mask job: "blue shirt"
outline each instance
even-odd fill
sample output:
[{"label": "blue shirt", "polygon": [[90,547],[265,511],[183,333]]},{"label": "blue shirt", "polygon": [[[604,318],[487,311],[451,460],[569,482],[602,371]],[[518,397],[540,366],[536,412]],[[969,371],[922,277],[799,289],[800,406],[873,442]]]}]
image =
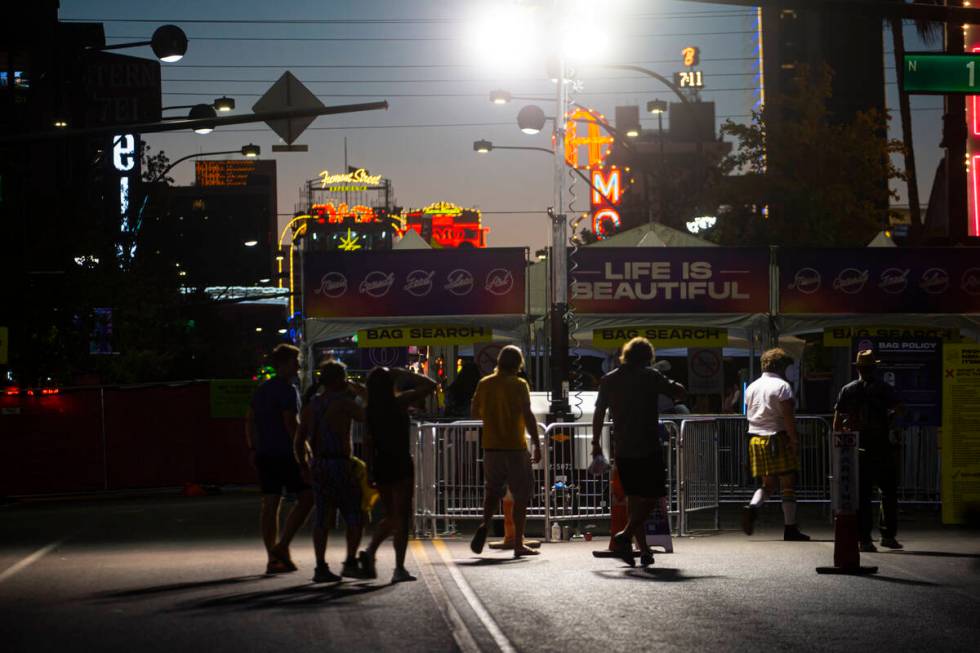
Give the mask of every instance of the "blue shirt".
[{"label": "blue shirt", "polygon": [[257,454],[263,455],[292,456],[293,444],[290,434],[286,430],[283,418],[283,412],[288,411],[298,415],[301,406],[299,390],[287,381],[277,377],[262,383],[254,394],[251,405],[254,417],[256,440],[254,444]]}]

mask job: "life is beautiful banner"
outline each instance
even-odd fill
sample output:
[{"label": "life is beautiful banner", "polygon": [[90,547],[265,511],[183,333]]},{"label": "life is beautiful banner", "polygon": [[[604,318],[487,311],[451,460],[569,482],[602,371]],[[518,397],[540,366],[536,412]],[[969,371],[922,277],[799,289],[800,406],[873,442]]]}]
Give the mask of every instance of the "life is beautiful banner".
[{"label": "life is beautiful banner", "polygon": [[346,252],[342,251],[312,252],[304,254],[304,305],[306,316],[313,318],[399,316],[445,316],[523,314],[525,310],[525,286],[526,254],[523,248],[472,249]]},{"label": "life is beautiful banner", "polygon": [[781,313],[980,313],[980,257],[974,248],[861,248],[815,249],[789,248],[779,250],[779,307]]},{"label": "life is beautiful banner", "polygon": [[658,247],[628,248],[586,247],[578,250],[569,257],[570,297],[576,312],[594,314],[688,313],[765,313],[769,311],[769,276],[770,256],[767,248],[666,248]]}]

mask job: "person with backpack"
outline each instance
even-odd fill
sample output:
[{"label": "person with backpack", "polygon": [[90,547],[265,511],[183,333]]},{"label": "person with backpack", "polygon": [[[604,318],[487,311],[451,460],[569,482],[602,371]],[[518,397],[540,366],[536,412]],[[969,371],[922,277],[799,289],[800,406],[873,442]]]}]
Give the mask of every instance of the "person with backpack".
[{"label": "person with backpack", "polygon": [[[359,554],[358,560],[366,577],[377,578],[375,556],[379,547],[388,536],[392,535],[396,561],[391,583],[417,580],[404,568],[414,492],[415,477],[408,406],[433,394],[437,384],[427,377],[399,368],[376,367],[369,373],[366,385],[367,393],[365,455],[371,475],[380,493],[385,513],[374,532],[369,546]],[[410,388],[396,392],[396,386]]]}]

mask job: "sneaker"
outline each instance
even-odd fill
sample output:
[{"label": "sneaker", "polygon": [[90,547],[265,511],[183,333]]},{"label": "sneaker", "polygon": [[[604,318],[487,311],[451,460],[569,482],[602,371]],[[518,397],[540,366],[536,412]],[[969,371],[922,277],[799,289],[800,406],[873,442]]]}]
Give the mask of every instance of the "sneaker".
[{"label": "sneaker", "polygon": [[873,553],[878,551],[878,550],[872,541],[868,540],[869,541],[860,542],[859,547],[860,552],[867,553]]},{"label": "sneaker", "polygon": [[376,560],[365,551],[361,551],[358,556],[358,563],[366,578],[373,579],[377,578],[376,565]]},{"label": "sneaker", "polygon": [[787,525],[784,529],[784,541],[810,541],[810,536],[800,531],[797,525]]},{"label": "sneaker", "polygon": [[650,566],[654,564],[654,554],[650,551],[644,551],[640,557],[641,566],[645,567]]},{"label": "sneaker", "polygon": [[540,552],[525,546],[523,546],[514,548],[513,557],[518,558],[526,556],[536,556],[540,554]]},{"label": "sneaker", "polygon": [[312,580],[315,583],[323,583],[338,582],[342,580],[341,576],[339,576],[331,572],[328,565],[324,565],[322,566],[317,566]]},{"label": "sneaker", "polygon": [[396,568],[393,573],[391,580],[392,583],[409,582],[418,580],[417,578],[411,574],[406,569],[402,567],[403,568]]},{"label": "sneaker", "polygon": [[757,508],[753,506],[749,505],[743,508],[741,516],[741,524],[743,532],[747,535],[752,535],[754,532],[754,528],[757,517]]},{"label": "sneaker", "polygon": [[882,537],[879,544],[883,547],[891,549],[902,549],[905,547],[893,537]]},{"label": "sneaker", "polygon": [[631,567],[635,567],[635,560],[633,554],[630,538],[626,534],[613,535],[613,542],[614,546],[613,551],[615,556],[620,558],[624,562]]},{"label": "sneaker", "polygon": [[357,560],[348,560],[343,563],[342,567],[341,576],[351,578],[363,579],[367,577],[366,573],[359,567]]},{"label": "sneaker", "polygon": [[287,563],[278,559],[274,559],[267,562],[266,574],[281,574],[296,571],[296,567],[290,563]]},{"label": "sneaker", "polygon": [[486,539],[487,533],[487,529],[486,525],[481,525],[474,534],[470,544],[471,550],[476,554],[482,553]]}]

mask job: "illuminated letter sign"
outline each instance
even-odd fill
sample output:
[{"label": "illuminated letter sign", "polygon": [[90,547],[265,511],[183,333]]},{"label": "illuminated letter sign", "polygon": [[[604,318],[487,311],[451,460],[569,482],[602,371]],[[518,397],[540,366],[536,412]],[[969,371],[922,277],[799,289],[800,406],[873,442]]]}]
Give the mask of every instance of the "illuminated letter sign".
[{"label": "illuminated letter sign", "polygon": [[621,175],[619,169],[614,168],[606,172],[599,170],[594,170],[592,174],[593,185],[592,196],[592,205],[610,204],[618,205],[622,196]]},{"label": "illuminated letter sign", "polygon": [[700,51],[698,47],[693,46],[689,46],[682,49],[683,65],[687,67],[693,67],[699,65],[700,61]]},{"label": "illuminated letter sign", "polygon": [[[111,152],[112,170],[118,178],[118,213],[120,220],[120,233],[125,237],[130,236],[133,230],[130,206],[131,191],[139,177],[138,138],[133,134],[122,134],[111,137]],[[134,256],[136,247],[134,243],[127,242],[117,245],[117,252],[121,258],[128,258]]]},{"label": "illuminated letter sign", "polygon": [[324,170],[319,173],[321,180],[321,188],[325,188],[332,184],[354,184],[364,187],[382,185],[382,175],[369,175],[365,169],[360,168],[346,174],[335,174],[331,175],[328,170]]},{"label": "illuminated letter sign", "polygon": [[[583,109],[579,109],[567,116],[565,143],[566,160],[569,166],[581,169],[586,169],[600,166],[610,152],[614,138],[601,130],[600,122],[605,120],[601,114]],[[579,158],[579,150],[580,146],[587,146],[587,155],[586,160],[580,163]],[[579,128],[585,126],[585,134],[579,134]]]}]

